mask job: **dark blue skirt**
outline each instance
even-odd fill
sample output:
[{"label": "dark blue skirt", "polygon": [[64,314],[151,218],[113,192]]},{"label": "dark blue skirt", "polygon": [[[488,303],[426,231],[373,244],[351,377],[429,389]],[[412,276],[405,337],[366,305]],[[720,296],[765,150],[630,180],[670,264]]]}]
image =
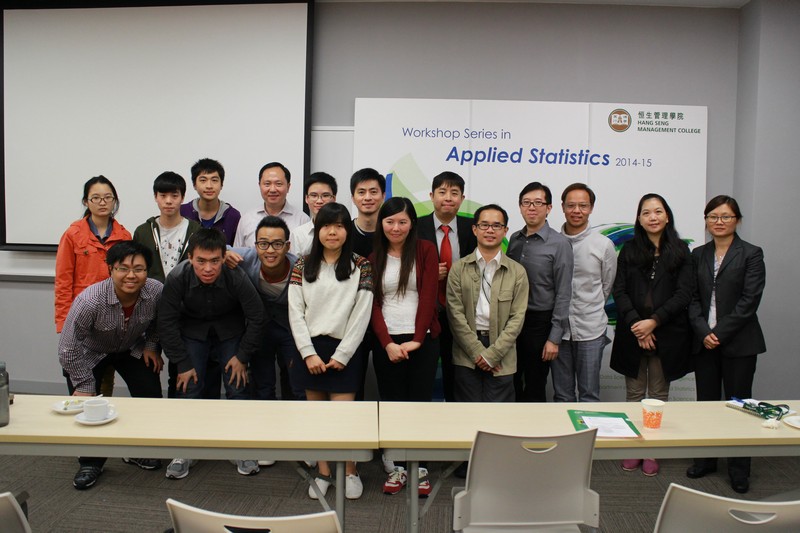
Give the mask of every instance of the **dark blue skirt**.
[{"label": "dark blue skirt", "polygon": [[[355,393],[361,388],[361,379],[364,357],[358,349],[344,369],[340,371],[331,369],[320,375],[312,375],[303,359],[298,353],[292,365],[291,372],[291,379],[305,389],[333,393]],[[340,340],[329,336],[319,336],[311,339],[319,357],[327,364],[338,347]]]}]

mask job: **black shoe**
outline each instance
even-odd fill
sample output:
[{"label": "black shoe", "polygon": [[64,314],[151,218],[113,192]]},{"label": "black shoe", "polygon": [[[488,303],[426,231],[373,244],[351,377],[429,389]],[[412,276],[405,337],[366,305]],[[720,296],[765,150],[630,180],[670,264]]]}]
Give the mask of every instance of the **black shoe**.
[{"label": "black shoe", "polygon": [[138,458],[122,458],[123,462],[127,464],[134,465],[144,470],[156,470],[162,468],[162,463],[160,459]]},{"label": "black shoe", "polygon": [[466,479],[467,475],[468,467],[468,462],[466,461],[464,462],[463,462],[458,466],[454,472],[455,477],[462,479]]},{"label": "black shoe", "polygon": [[91,488],[97,481],[103,470],[102,467],[87,465],[80,467],[79,471],[75,475],[73,481],[73,486],[79,490],[85,490]]},{"label": "black shoe", "polygon": [[688,478],[695,479],[701,478],[709,474],[713,473],[717,471],[717,467],[701,466],[695,464],[689,467],[686,472],[686,475]]},{"label": "black shoe", "polygon": [[743,494],[747,493],[749,489],[749,481],[747,477],[736,477],[731,479],[731,487],[734,491],[738,493]]}]

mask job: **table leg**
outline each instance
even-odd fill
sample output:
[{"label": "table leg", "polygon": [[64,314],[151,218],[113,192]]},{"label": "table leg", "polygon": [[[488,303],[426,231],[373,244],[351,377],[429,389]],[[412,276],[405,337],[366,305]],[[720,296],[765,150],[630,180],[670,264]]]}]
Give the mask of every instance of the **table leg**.
[{"label": "table leg", "polygon": [[336,510],[342,530],[345,531],[345,504],[346,470],[346,465],[345,461],[338,461],[336,464]]},{"label": "table leg", "polygon": [[419,461],[407,461],[408,475],[408,483],[407,492],[410,500],[409,507],[409,512],[407,530],[410,533],[417,533],[419,529]]}]

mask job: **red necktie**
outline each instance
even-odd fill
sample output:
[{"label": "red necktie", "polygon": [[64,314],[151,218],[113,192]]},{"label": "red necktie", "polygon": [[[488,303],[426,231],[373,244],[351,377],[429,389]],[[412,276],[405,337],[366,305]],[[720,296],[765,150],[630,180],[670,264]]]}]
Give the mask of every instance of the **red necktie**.
[{"label": "red necktie", "polygon": [[[445,263],[448,273],[452,265],[452,249],[449,237],[450,227],[446,225],[441,225],[440,228],[444,234],[441,245],[439,255],[439,263]],[[447,278],[441,280],[439,284],[439,301],[442,306],[446,306],[446,290]]]}]

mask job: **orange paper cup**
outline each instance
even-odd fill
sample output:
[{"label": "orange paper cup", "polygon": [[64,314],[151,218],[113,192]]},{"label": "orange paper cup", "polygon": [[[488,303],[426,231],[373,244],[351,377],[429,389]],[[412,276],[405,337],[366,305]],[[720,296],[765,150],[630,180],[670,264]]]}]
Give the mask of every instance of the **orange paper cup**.
[{"label": "orange paper cup", "polygon": [[641,401],[643,416],[643,424],[646,429],[659,429],[661,426],[662,419],[665,402],[655,399],[645,399]]}]

